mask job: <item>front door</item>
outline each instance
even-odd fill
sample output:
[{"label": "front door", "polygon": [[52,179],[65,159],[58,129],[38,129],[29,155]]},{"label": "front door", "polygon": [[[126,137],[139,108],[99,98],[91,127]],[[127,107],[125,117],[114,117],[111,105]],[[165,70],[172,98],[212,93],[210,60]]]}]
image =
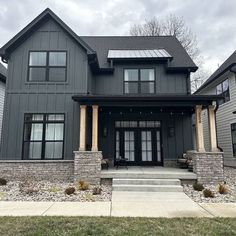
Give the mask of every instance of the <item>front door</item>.
[{"label": "front door", "polygon": [[160,127],[145,128],[139,127],[133,127],[135,128],[127,127],[120,127],[116,129],[116,140],[115,144],[116,154],[116,158],[123,157],[127,159],[130,165],[162,165],[161,144],[161,132]]}]

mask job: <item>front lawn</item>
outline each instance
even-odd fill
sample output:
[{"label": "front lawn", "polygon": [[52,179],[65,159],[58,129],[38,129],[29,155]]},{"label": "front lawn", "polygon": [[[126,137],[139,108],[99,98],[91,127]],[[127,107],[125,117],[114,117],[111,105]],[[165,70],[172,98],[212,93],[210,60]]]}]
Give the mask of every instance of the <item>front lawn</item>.
[{"label": "front lawn", "polygon": [[236,218],[178,218],[174,219],[158,218],[122,218],[100,217],[0,217],[0,235],[47,235],[103,235],[131,235],[135,236],[142,235],[146,235],[150,236],[155,235],[172,235],[176,236],[181,235],[181,236],[188,235],[186,236],[197,235],[229,235],[231,236],[236,235]]}]

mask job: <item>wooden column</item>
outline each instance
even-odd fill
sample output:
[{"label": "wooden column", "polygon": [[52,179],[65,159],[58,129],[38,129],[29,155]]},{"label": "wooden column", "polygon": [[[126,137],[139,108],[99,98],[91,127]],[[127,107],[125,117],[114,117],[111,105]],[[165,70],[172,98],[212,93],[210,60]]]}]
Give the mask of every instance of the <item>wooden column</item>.
[{"label": "wooden column", "polygon": [[85,151],[86,149],[86,105],[80,105],[80,136],[79,147],[79,151]]},{"label": "wooden column", "polygon": [[92,151],[98,151],[98,107],[97,105],[93,105],[92,108]]},{"label": "wooden column", "polygon": [[198,105],[197,105],[195,109],[196,121],[196,137],[197,151],[199,152],[203,152],[205,151],[204,142],[203,130],[202,115],[202,106]]},{"label": "wooden column", "polygon": [[209,135],[209,140],[210,150],[213,152],[218,151],[217,144],[216,128],[215,115],[215,107],[214,105],[210,105],[209,107],[208,105],[208,119]]}]

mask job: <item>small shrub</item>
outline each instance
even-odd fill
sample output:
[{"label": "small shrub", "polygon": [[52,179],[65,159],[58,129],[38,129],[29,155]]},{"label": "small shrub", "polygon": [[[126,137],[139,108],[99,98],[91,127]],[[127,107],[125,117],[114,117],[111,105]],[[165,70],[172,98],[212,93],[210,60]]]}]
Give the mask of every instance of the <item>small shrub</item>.
[{"label": "small shrub", "polygon": [[90,186],[89,183],[88,183],[85,181],[79,181],[79,188],[78,186],[79,190],[80,190],[84,191],[89,189]]},{"label": "small shrub", "polygon": [[197,182],[193,184],[193,189],[197,191],[202,191],[204,188],[203,184]]},{"label": "small shrub", "polygon": [[46,190],[47,191],[52,193],[56,193],[61,191],[61,188],[57,187],[51,187]]},{"label": "small shrub", "polygon": [[4,192],[0,192],[0,200],[3,200],[7,194]]},{"label": "small shrub", "polygon": [[0,178],[0,186],[6,185],[7,183],[6,179],[2,178]]},{"label": "small shrub", "polygon": [[75,192],[75,188],[73,187],[69,187],[65,189],[65,194],[70,195],[74,193]]},{"label": "small shrub", "polygon": [[94,187],[93,190],[93,195],[100,195],[102,190],[101,187]]},{"label": "small shrub", "polygon": [[218,188],[218,192],[221,194],[227,194],[228,193],[228,189],[225,184],[219,184]]},{"label": "small shrub", "polygon": [[87,192],[81,197],[82,202],[83,201],[95,202],[93,201],[97,200],[94,198],[96,197],[91,194],[92,193]]},{"label": "small shrub", "polygon": [[214,194],[210,189],[206,189],[203,191],[204,197],[209,198],[214,198]]}]

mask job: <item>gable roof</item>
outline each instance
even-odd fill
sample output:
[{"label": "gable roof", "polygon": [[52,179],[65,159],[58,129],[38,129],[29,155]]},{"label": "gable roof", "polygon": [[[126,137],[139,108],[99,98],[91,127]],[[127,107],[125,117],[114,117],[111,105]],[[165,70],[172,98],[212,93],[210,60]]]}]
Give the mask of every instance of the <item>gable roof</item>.
[{"label": "gable roof", "polygon": [[92,54],[95,53],[92,48],[83,41],[77,34],[60,19],[53,11],[48,8],[47,8],[39,15],[24,28],[9,41],[0,49],[0,55],[3,59],[7,59],[8,54],[15,48],[33,32],[34,32],[41,23],[50,18],[56,21],[71,37],[75,39],[75,41],[79,43],[82,47],[86,49],[87,52]]},{"label": "gable roof", "polygon": [[81,38],[97,52],[98,61],[101,67],[108,67],[109,65],[107,60],[108,50],[115,50],[124,49],[131,50],[138,49],[136,50],[155,49],[164,49],[174,58],[169,62],[168,67],[170,69],[178,69],[182,68],[189,69],[192,71],[196,71],[197,67],[180,43],[174,36],[81,36]]},{"label": "gable roof", "polygon": [[201,91],[201,90],[209,85],[218,78],[226,72],[230,70],[230,69],[236,65],[236,51],[234,51],[222,65],[207,79],[199,88],[195,93],[195,94]]},{"label": "gable roof", "polygon": [[7,70],[4,65],[3,66],[1,62],[0,64],[0,80],[5,83],[6,81]]}]

